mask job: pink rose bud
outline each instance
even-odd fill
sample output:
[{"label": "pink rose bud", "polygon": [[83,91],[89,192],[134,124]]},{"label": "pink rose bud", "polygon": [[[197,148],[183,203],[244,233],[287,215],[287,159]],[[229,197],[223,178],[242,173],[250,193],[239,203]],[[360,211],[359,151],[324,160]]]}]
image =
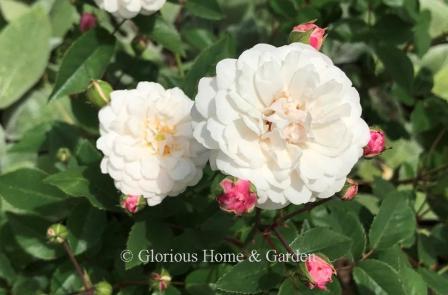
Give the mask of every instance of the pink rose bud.
[{"label": "pink rose bud", "polygon": [[312,289],[316,287],[319,289],[326,290],[326,284],[332,282],[332,276],[336,274],[336,271],[331,263],[317,255],[312,255],[305,263],[306,270],[309,281],[309,287]]},{"label": "pink rose bud", "polygon": [[364,148],[364,157],[369,158],[375,157],[376,156],[382,153],[385,149],[385,135],[383,131],[379,129],[371,129],[370,132],[370,139],[368,143]]},{"label": "pink rose bud", "polygon": [[96,25],[96,19],[95,15],[87,12],[84,12],[81,17],[80,21],[80,25],[79,27],[81,32],[85,32],[95,27]]},{"label": "pink rose bud", "polygon": [[222,180],[220,184],[224,192],[216,198],[221,207],[224,211],[231,212],[237,215],[241,215],[250,212],[254,209],[256,203],[257,197],[256,193],[251,190],[251,185],[249,181],[240,179],[235,182],[228,178]]},{"label": "pink rose bud", "polygon": [[290,43],[297,42],[308,44],[315,48],[319,51],[325,39],[326,29],[321,28],[314,23],[315,21],[310,22],[306,23],[295,26],[290,34],[289,39]]},{"label": "pink rose bud", "polygon": [[162,269],[161,273],[153,273],[150,275],[152,288],[161,292],[163,292],[168,288],[170,284],[172,279],[169,273],[164,269]]},{"label": "pink rose bud", "polygon": [[347,181],[342,190],[342,194],[341,198],[344,200],[351,200],[357,195],[358,191],[358,183],[353,180],[348,178]]},{"label": "pink rose bud", "polygon": [[128,195],[124,196],[121,202],[121,207],[126,211],[131,214],[134,214],[138,212],[139,206],[142,202],[141,201],[142,197],[141,196],[131,195]]}]

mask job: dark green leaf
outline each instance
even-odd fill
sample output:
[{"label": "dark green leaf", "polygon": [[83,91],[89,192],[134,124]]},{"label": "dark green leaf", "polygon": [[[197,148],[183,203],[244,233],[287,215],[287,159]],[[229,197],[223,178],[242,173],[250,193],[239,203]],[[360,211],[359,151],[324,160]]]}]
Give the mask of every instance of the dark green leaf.
[{"label": "dark green leaf", "polygon": [[2,253],[0,253],[0,278],[2,278],[6,280],[7,282],[11,284],[11,282],[14,280],[15,274],[16,276],[15,271],[10,262],[10,261],[7,256]]},{"label": "dark green leaf", "polygon": [[85,197],[90,201],[92,205],[100,209],[117,210],[117,193],[113,191],[113,184],[107,176],[101,174],[96,166],[90,167],[78,167],[69,169],[49,176],[45,179],[45,183],[55,186],[67,194],[74,197]]},{"label": "dark green leaf", "polygon": [[197,90],[197,84],[200,79],[201,78],[212,72],[214,72],[216,64],[221,60],[225,58],[233,55],[233,47],[230,35],[227,35],[221,39],[211,46],[206,49],[198,56],[193,65],[191,69],[188,73],[186,79],[185,88],[184,86],[186,92],[190,97],[194,96]]},{"label": "dark green leaf", "polygon": [[63,253],[61,246],[49,244],[46,237],[47,230],[51,223],[42,219],[37,217],[17,215],[9,213],[8,212],[7,217],[13,230],[15,239],[24,251],[33,256],[39,259],[47,260],[51,260],[61,256]]},{"label": "dark green leaf", "polygon": [[378,56],[384,65],[387,72],[396,83],[404,89],[409,92],[411,92],[413,87],[414,73],[413,67],[411,61],[404,52],[394,47],[388,46],[379,46],[375,49]]},{"label": "dark green leaf", "polygon": [[101,30],[91,30],[80,37],[68,50],[63,59],[56,81],[55,87],[50,99],[53,99],[68,95],[79,93],[85,91],[89,83],[93,79],[97,79],[101,78],[114,53],[115,45],[115,39],[105,31]]},{"label": "dark green leaf", "polygon": [[51,218],[55,216],[60,216],[62,210],[67,210],[69,205],[64,202],[67,197],[63,192],[54,187],[43,182],[43,179],[47,177],[47,174],[41,171],[32,169],[21,169],[10,173],[0,176],[0,196],[14,207],[27,213],[41,214],[47,218]]},{"label": "dark green leaf", "polygon": [[350,249],[352,242],[350,238],[342,234],[336,232],[328,228],[313,228],[297,237],[290,245],[293,250],[300,251],[300,253],[312,254],[313,253],[321,252],[326,255],[331,259],[335,259],[345,255]]},{"label": "dark green leaf", "polygon": [[272,266],[264,260],[260,262],[251,262],[247,260],[239,263],[233,267],[230,271],[226,273],[217,281],[216,286],[217,290],[225,293],[240,294],[259,294],[272,288],[281,281],[282,278],[280,265],[276,265]]},{"label": "dark green leaf", "polygon": [[84,204],[77,206],[68,218],[67,223],[67,227],[69,231],[68,241],[75,255],[80,254],[96,245],[96,244],[101,238],[106,226],[106,216],[104,212],[90,206]]},{"label": "dark green leaf", "polygon": [[219,20],[223,18],[223,14],[219,5],[217,1],[215,0],[188,0],[185,7],[194,15],[200,17],[207,19],[214,20]]}]

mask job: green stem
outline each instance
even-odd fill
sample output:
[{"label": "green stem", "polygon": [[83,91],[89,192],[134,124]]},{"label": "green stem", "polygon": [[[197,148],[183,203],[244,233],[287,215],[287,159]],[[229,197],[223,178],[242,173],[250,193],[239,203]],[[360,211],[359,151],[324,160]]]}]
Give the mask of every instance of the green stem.
[{"label": "green stem", "polygon": [[185,74],[184,72],[183,65],[182,63],[180,54],[176,53],[175,56],[175,58],[177,66],[179,73],[179,75],[182,77],[180,78],[185,78]]}]

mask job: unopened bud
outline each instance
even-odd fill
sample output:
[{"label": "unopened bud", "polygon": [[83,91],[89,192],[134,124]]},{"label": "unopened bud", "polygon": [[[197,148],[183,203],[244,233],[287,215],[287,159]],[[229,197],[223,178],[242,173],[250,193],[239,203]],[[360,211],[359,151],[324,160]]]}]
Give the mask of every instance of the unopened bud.
[{"label": "unopened bud", "polygon": [[113,288],[110,283],[109,283],[106,281],[101,281],[95,285],[95,295],[111,295],[113,292]]},{"label": "unopened bud", "polygon": [[341,199],[346,200],[351,200],[357,195],[358,191],[358,183],[353,180],[348,178],[341,192],[342,194]]},{"label": "unopened bud", "polygon": [[95,15],[87,12],[85,12],[81,15],[79,27],[81,32],[85,32],[95,27],[96,25],[96,19]]},{"label": "unopened bud", "polygon": [[47,230],[47,237],[51,243],[60,244],[64,243],[68,235],[68,231],[66,227],[64,225],[60,224],[52,224]]},{"label": "unopened bud", "polygon": [[141,209],[147,205],[145,204],[147,204],[145,200],[146,199],[141,196],[135,195],[123,195],[122,198],[121,202],[121,206],[127,213],[134,214],[138,212]]},{"label": "unopened bud", "polygon": [[112,86],[108,83],[104,81],[100,80],[92,80],[89,85],[87,91],[87,97],[88,101],[99,108],[101,108],[108,104],[110,101],[110,95],[113,90]]},{"label": "unopened bud", "polygon": [[384,132],[380,129],[371,129],[370,132],[370,139],[368,143],[364,148],[364,157],[368,158],[372,158],[382,153],[385,149],[385,136]]},{"label": "unopened bud", "polygon": [[317,288],[321,290],[327,290],[327,284],[332,282],[333,278],[333,275],[336,275],[336,271],[334,267],[328,258],[324,255],[319,253],[320,254],[311,254],[307,260],[302,264],[300,264],[299,272],[308,282],[308,287],[311,289]]},{"label": "unopened bud", "polygon": [[254,208],[257,200],[257,196],[255,192],[255,188],[248,180],[244,180],[240,179],[235,180],[228,178],[223,179],[220,184],[223,191],[223,193],[216,198],[222,210],[233,213],[237,215],[242,215],[251,212]]},{"label": "unopened bud", "polygon": [[149,40],[146,36],[142,35],[138,35],[132,40],[131,45],[136,55],[140,55],[147,49]]},{"label": "unopened bud", "polygon": [[162,269],[161,273],[152,273],[150,277],[150,282],[153,289],[153,290],[157,290],[161,292],[163,292],[168,288],[170,284],[172,279],[169,273],[164,269]]},{"label": "unopened bud", "polygon": [[326,29],[321,28],[314,23],[315,21],[310,22],[306,23],[295,26],[290,34],[289,39],[290,43],[298,42],[308,44],[315,48],[319,51],[326,37]]},{"label": "unopened bud", "polygon": [[57,152],[56,156],[58,160],[59,161],[63,163],[67,163],[70,159],[71,157],[71,153],[69,149],[67,148],[59,148]]}]

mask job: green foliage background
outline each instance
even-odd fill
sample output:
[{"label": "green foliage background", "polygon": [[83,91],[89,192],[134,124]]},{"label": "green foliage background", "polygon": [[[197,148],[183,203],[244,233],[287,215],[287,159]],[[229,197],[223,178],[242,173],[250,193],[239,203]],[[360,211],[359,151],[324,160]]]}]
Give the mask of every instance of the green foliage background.
[{"label": "green foliage background", "polygon": [[[131,217],[122,212],[113,182],[99,171],[100,153],[94,148],[98,132],[97,110],[85,102],[84,92],[91,79],[103,78],[117,89],[134,87],[138,81],[156,81],[167,87],[179,86],[193,98],[199,78],[213,73],[216,62],[225,57],[234,57],[257,43],[284,44],[293,25],[315,19],[329,34],[322,50],[349,76],[360,93],[366,121],[385,130],[391,149],[373,160],[361,160],[351,176],[362,183],[359,196],[349,203],[335,199],[291,218],[276,228],[292,249],[324,253],[333,260],[339,275],[329,287],[330,294],[448,294],[448,30],[448,0],[172,0],[154,16],[141,16],[121,24],[89,1],[50,0],[28,1],[0,0],[0,173],[0,294],[75,294],[82,291],[82,284],[62,246],[48,244],[46,233],[48,226],[56,222],[64,223],[69,231],[68,243],[93,284],[106,280],[112,284],[116,294],[149,294],[149,273],[161,270],[162,265],[153,263],[144,265],[136,260],[125,264],[120,259],[121,250],[155,249],[162,252],[197,252],[207,248],[222,252],[246,252],[284,247],[267,226],[297,207],[251,214],[240,218],[221,212],[214,200],[220,175],[207,170],[203,180],[180,197],[167,199],[159,206],[148,208]],[[314,294],[322,291],[310,290],[296,278],[297,264],[256,264],[244,262],[235,266],[216,263],[174,263],[163,265],[171,274],[174,282],[165,294]],[[93,31],[81,33],[78,27],[80,14],[84,11],[96,13],[100,25]],[[58,153],[62,147],[69,149],[71,156],[66,162]]]}]

